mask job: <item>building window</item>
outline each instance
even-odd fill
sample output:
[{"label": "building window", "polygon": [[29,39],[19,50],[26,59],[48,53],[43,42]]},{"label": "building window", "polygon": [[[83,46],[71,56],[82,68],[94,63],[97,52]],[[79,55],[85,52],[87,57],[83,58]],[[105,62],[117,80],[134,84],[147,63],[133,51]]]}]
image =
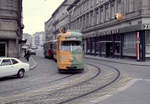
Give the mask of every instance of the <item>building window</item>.
[{"label": "building window", "polygon": [[83,30],[85,27],[85,15],[83,15]]},{"label": "building window", "polygon": [[100,17],[100,22],[103,23],[104,21],[104,11],[102,6],[100,9],[101,10],[100,15],[101,19]]},{"label": "building window", "polygon": [[134,10],[134,0],[125,0],[124,4],[125,2],[125,12],[128,13],[135,11]]},{"label": "building window", "polygon": [[89,25],[89,13],[87,13],[86,18],[87,16],[86,21],[86,27],[90,26]]},{"label": "building window", "polygon": [[93,19],[94,21],[93,11],[91,11],[90,14],[90,19],[89,23],[90,21],[90,26],[93,26]]},{"label": "building window", "polygon": [[81,15],[80,20],[80,29],[84,28],[83,27],[83,20]]},{"label": "building window", "polygon": [[117,3],[117,12],[121,12],[120,13],[122,12],[122,7],[123,9],[122,5],[122,1],[120,0],[118,0]]},{"label": "building window", "polygon": [[105,7],[105,20],[108,21],[109,19],[110,14],[109,9],[110,11],[109,6],[109,4],[106,4]]},{"label": "building window", "polygon": [[98,7],[95,11],[95,24],[99,24],[99,9]]},{"label": "building window", "polygon": [[110,14],[110,18],[114,18],[115,14],[115,11],[114,2],[111,2],[111,8],[110,12],[111,10]]},{"label": "building window", "polygon": [[134,6],[133,1],[134,0],[129,0],[129,12],[133,12],[134,9],[133,4]]}]

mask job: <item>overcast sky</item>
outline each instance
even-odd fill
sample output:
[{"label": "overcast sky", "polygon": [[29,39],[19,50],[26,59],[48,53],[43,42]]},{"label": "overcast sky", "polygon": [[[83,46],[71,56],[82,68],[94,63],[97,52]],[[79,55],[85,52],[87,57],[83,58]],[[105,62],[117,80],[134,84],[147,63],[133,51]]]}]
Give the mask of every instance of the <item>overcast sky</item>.
[{"label": "overcast sky", "polygon": [[48,20],[50,18],[52,14],[58,7],[63,1],[64,0],[23,0],[23,19],[24,27],[25,25],[23,32],[24,30],[24,33],[34,34],[35,32],[39,32],[44,31],[44,22]]}]

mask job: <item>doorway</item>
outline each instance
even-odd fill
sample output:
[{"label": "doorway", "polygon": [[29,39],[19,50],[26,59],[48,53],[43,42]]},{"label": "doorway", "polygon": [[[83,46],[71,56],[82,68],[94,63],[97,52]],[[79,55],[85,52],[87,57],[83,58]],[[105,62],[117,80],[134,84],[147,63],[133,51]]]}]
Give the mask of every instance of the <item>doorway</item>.
[{"label": "doorway", "polygon": [[0,57],[6,56],[6,43],[0,43]]},{"label": "doorway", "polygon": [[113,43],[111,42],[106,42],[106,57],[112,57],[113,55]]}]

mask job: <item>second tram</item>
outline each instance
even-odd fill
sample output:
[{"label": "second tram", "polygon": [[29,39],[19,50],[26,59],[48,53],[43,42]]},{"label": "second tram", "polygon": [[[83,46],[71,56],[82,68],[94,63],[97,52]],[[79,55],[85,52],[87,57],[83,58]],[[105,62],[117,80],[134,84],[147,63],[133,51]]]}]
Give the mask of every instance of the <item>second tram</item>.
[{"label": "second tram", "polygon": [[44,44],[44,54],[45,58],[49,58],[52,59],[52,58],[56,59],[56,40],[52,40],[47,42]]}]

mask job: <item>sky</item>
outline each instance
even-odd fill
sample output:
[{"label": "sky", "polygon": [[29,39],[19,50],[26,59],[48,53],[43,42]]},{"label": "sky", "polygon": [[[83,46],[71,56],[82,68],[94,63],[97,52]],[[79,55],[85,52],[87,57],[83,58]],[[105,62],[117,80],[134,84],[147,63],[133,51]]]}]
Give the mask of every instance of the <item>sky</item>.
[{"label": "sky", "polygon": [[50,18],[53,13],[59,6],[64,0],[23,0],[23,20],[24,28],[23,32],[26,33],[31,34],[31,35],[35,33],[35,32],[39,32],[44,31],[44,23]]}]

